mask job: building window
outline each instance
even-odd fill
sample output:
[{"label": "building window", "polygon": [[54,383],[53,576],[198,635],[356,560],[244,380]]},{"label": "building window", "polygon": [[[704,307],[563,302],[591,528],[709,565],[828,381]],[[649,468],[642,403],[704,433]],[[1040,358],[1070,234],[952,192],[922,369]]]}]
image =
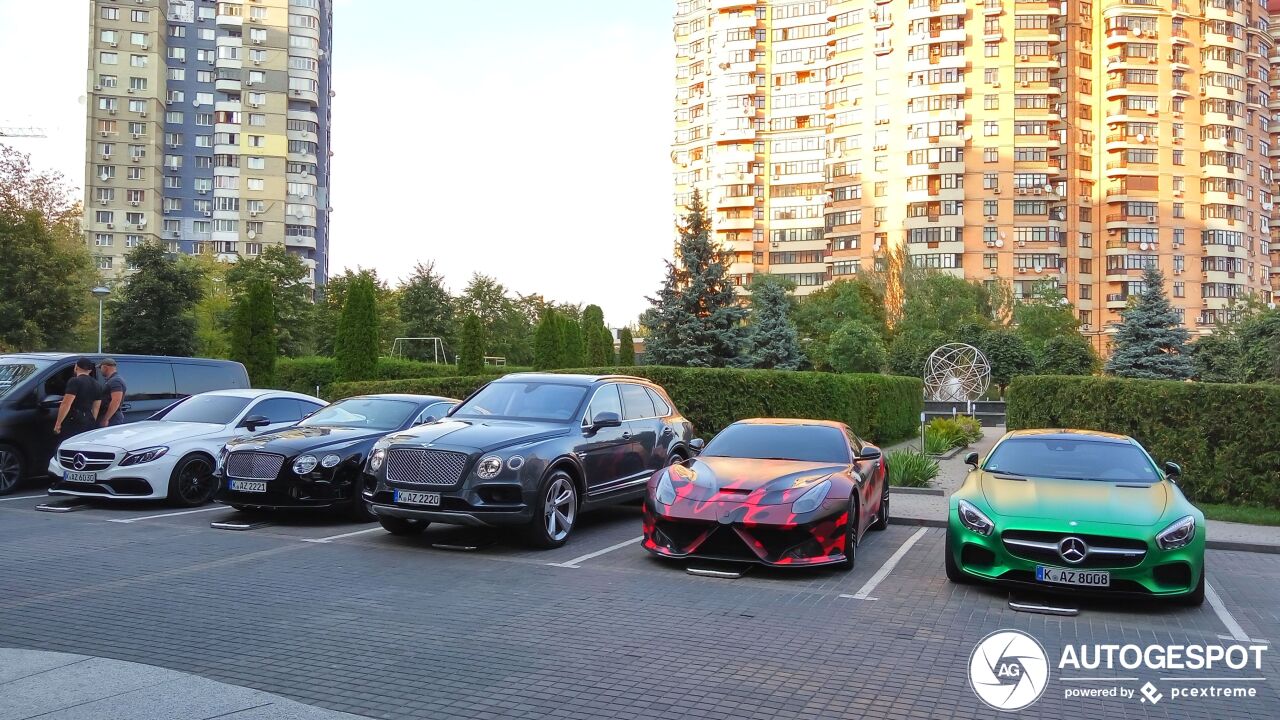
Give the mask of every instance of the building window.
[{"label": "building window", "polygon": [[987,147],[983,149],[983,156],[984,162],[989,163],[999,162],[999,148]]},{"label": "building window", "polygon": [[989,120],[984,122],[984,136],[995,136],[999,134],[999,125],[998,121],[993,121]]}]

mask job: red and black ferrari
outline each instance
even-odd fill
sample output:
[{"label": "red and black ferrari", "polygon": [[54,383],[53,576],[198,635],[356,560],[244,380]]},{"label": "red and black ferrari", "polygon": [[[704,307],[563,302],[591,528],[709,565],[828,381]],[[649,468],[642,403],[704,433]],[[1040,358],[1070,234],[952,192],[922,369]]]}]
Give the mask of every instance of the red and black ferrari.
[{"label": "red and black ferrari", "polygon": [[664,468],[649,479],[644,510],[644,548],[656,555],[669,558],[695,558],[757,563],[774,566],[835,565],[852,570],[858,544],[867,530],[884,530],[889,518],[888,470],[880,449],[861,440],[843,423],[817,420],[751,419],[733,423],[713,438],[696,458]]}]

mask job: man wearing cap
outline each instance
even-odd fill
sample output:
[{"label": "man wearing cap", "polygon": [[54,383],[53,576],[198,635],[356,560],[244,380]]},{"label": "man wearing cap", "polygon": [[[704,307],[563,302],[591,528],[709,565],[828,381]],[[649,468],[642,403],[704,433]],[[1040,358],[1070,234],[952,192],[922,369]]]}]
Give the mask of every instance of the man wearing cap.
[{"label": "man wearing cap", "polygon": [[103,392],[101,397],[100,412],[98,419],[98,426],[105,427],[119,425],[124,422],[124,417],[121,409],[126,391],[126,385],[123,379],[117,371],[117,362],[111,358],[105,358],[99,362],[98,368],[103,379]]},{"label": "man wearing cap", "polygon": [[74,375],[67,381],[53,430],[55,434],[64,439],[95,428],[102,394],[101,386],[92,375],[94,368],[93,362],[86,358],[80,358],[75,364]]}]

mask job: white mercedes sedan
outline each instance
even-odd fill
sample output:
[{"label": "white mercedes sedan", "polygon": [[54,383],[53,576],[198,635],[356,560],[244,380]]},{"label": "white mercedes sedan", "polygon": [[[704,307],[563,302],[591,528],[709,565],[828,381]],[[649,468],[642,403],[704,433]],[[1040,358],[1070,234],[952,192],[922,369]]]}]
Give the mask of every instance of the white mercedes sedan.
[{"label": "white mercedes sedan", "polygon": [[275,390],[234,389],[208,392],[191,396],[170,406],[145,421],[93,430],[73,437],[62,443],[47,468],[54,479],[48,494],[55,495],[133,500],[169,500],[172,505],[190,507],[206,503],[217,489],[213,477],[219,451],[227,441],[237,437],[289,427],[327,404],[323,400],[302,394]]}]

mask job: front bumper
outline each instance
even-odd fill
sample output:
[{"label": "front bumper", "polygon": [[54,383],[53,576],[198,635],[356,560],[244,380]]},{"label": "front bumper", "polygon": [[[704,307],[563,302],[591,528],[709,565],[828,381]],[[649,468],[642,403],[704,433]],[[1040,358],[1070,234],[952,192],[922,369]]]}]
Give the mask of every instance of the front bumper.
[{"label": "front bumper", "polygon": [[146,500],[167,498],[169,481],[176,459],[165,456],[149,463],[124,467],[118,467],[118,456],[107,468],[94,470],[97,482],[70,482],[65,479],[70,468],[63,468],[56,455],[49,461],[48,472],[53,480],[48,491],[50,495],[98,498],[117,500]]},{"label": "front bumper", "polygon": [[[1187,594],[1196,589],[1203,571],[1204,543],[1203,528],[1199,528],[1195,539],[1188,546],[1174,550],[1162,550],[1154,543],[1154,533],[1160,529],[1081,523],[1074,528],[1045,522],[1004,524],[1010,522],[997,520],[997,527],[990,537],[980,536],[962,525],[952,508],[947,530],[947,549],[955,566],[967,575],[981,580],[1040,591],[1076,595],[1113,596],[1175,597]],[[1139,562],[1089,561],[1085,567],[1023,550],[1013,552],[1003,541],[1004,534],[1015,532],[1051,532],[1066,535],[1099,536],[1146,542],[1146,552]],[[1107,571],[1110,575],[1110,585],[1106,587],[1082,587],[1037,581],[1037,566],[1089,571]]]},{"label": "front bumper", "polygon": [[651,497],[646,499],[643,512],[644,524],[643,547],[654,555],[669,558],[687,558],[752,563],[770,566],[791,567],[832,565],[845,562],[849,528],[848,500],[828,499],[816,510],[803,516],[794,516],[789,505],[767,506],[749,506],[733,502],[679,503],[658,507]]},{"label": "front bumper", "polygon": [[[533,496],[538,492],[514,477],[503,477],[490,481],[482,481],[468,473],[459,483],[451,486],[437,486],[413,483],[393,483],[366,473],[364,477],[363,497],[375,515],[422,520],[432,522],[477,527],[496,527],[529,524],[535,517]],[[438,493],[441,499],[439,507],[397,503],[394,496],[397,489],[416,492]]]},{"label": "front bumper", "polygon": [[318,510],[347,507],[359,501],[359,484],[357,478],[299,478],[286,466],[277,478],[267,481],[251,480],[247,482],[266,482],[266,492],[245,492],[230,489],[230,479],[222,469],[215,475],[218,487],[213,499],[217,502],[229,505],[273,509],[313,509]]}]

